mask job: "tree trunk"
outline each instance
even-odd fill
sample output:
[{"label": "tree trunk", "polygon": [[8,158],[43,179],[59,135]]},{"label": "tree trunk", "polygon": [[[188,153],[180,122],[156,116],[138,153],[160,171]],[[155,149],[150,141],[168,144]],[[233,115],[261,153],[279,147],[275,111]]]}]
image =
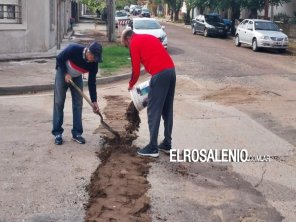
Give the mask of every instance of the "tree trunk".
[{"label": "tree trunk", "polygon": [[269,0],[265,0],[264,13],[264,19],[267,20],[268,20],[269,5]]},{"label": "tree trunk", "polygon": [[236,19],[239,19],[240,15],[240,5],[236,4],[235,0],[234,2],[233,0],[231,7],[232,12],[232,16],[231,21],[232,19],[231,29],[231,33],[234,37],[236,31],[235,27],[235,23]]},{"label": "tree trunk", "polygon": [[199,8],[200,14],[204,14],[204,7],[201,7]]},{"label": "tree trunk", "polygon": [[187,9],[186,18],[184,22],[185,25],[190,25],[191,21],[191,18],[190,13],[191,9],[188,7]]},{"label": "tree trunk", "polygon": [[174,12],[175,17],[174,15],[174,21],[178,21],[179,19],[179,11],[180,10]]},{"label": "tree trunk", "polygon": [[249,18],[253,19],[257,19],[258,15],[257,10],[258,9],[255,8],[251,9],[251,11],[249,17]]}]

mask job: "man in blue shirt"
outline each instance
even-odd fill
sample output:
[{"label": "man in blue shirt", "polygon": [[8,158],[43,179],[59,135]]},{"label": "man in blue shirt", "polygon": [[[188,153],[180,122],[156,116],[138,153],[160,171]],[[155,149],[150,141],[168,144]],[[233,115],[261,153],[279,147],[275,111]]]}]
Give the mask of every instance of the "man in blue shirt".
[{"label": "man in blue shirt", "polygon": [[58,55],[56,59],[56,72],[54,92],[53,126],[52,133],[55,137],[55,144],[60,145],[63,143],[62,134],[64,130],[62,127],[63,124],[64,112],[63,112],[67,89],[70,88],[72,97],[73,124],[72,133],[72,139],[80,144],[84,144],[85,140],[82,136],[83,131],[82,122],[82,110],[83,98],[74,87],[69,84],[70,78],[82,91],[83,85],[82,74],[89,73],[88,84],[90,97],[93,104],[93,110],[96,114],[99,110],[97,102],[96,81],[96,75],[98,71],[98,63],[102,61],[102,45],[94,41],[88,48],[78,44],[71,44]]}]

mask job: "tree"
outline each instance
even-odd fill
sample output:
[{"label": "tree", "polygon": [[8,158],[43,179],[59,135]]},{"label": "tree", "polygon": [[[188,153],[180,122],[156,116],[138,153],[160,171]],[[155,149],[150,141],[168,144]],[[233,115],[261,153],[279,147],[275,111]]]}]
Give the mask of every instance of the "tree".
[{"label": "tree", "polygon": [[[217,9],[231,9],[231,15],[232,25],[231,30],[233,35],[235,31],[235,21],[240,18],[240,13],[242,8],[247,8],[250,12],[249,18],[257,18],[257,12],[262,10],[268,5],[278,6],[288,2],[290,2],[290,0],[187,0],[190,1],[190,5],[192,5],[200,9],[201,14],[203,13],[204,9],[208,7],[212,10]],[[268,7],[265,13],[265,14],[269,15],[268,14]]]},{"label": "tree", "polygon": [[171,10],[171,20],[174,21],[178,21],[179,19],[179,12],[182,6],[183,2],[183,0],[165,0],[165,1],[169,6],[169,7]]},{"label": "tree", "polygon": [[105,6],[106,8],[106,2],[101,0],[79,0],[79,2],[86,5],[92,12],[96,12],[97,10],[101,11]]},{"label": "tree", "polygon": [[252,18],[257,18],[258,14],[258,11],[263,11],[261,10],[265,9],[265,19],[268,19],[268,11],[269,5],[278,6],[291,1],[289,0],[243,0],[242,3],[242,7],[243,7],[250,10],[250,14],[249,17]]}]

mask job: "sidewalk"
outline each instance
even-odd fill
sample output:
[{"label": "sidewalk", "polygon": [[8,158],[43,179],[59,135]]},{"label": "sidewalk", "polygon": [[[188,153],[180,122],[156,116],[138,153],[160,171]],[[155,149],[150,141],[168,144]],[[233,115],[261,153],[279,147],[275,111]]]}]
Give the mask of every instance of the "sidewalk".
[{"label": "sidewalk", "polygon": [[[70,44],[74,42],[80,43],[86,45],[91,42],[106,35],[106,24],[96,24],[93,22],[85,21],[87,22],[82,22],[75,25],[72,32],[65,36],[61,44],[61,49],[57,51],[56,47],[47,52],[41,53],[8,54],[4,56],[0,56],[0,75],[1,79],[0,86],[0,95],[8,95],[30,93],[34,93],[40,91],[52,90],[54,85],[55,71],[55,58],[58,53]],[[128,79],[130,77],[130,73],[126,73],[109,77],[101,77],[99,72],[97,78],[97,84],[104,84],[124,79]],[[87,86],[87,75],[85,75],[84,82]]]}]

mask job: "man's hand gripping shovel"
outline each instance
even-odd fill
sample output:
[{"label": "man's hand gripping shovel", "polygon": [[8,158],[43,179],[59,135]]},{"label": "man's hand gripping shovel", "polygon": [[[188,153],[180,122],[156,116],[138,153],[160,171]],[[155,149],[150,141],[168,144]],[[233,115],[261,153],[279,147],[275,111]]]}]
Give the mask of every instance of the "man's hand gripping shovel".
[{"label": "man's hand gripping shovel", "polygon": [[[111,128],[103,119],[103,118],[102,114],[99,111],[95,113],[99,115],[101,120],[101,125],[102,123],[103,127],[109,131],[119,139],[120,137],[119,133]],[[93,103],[91,101],[84,93],[72,80],[71,78],[70,80],[68,80],[69,82],[79,93],[88,103],[93,109]]]}]

